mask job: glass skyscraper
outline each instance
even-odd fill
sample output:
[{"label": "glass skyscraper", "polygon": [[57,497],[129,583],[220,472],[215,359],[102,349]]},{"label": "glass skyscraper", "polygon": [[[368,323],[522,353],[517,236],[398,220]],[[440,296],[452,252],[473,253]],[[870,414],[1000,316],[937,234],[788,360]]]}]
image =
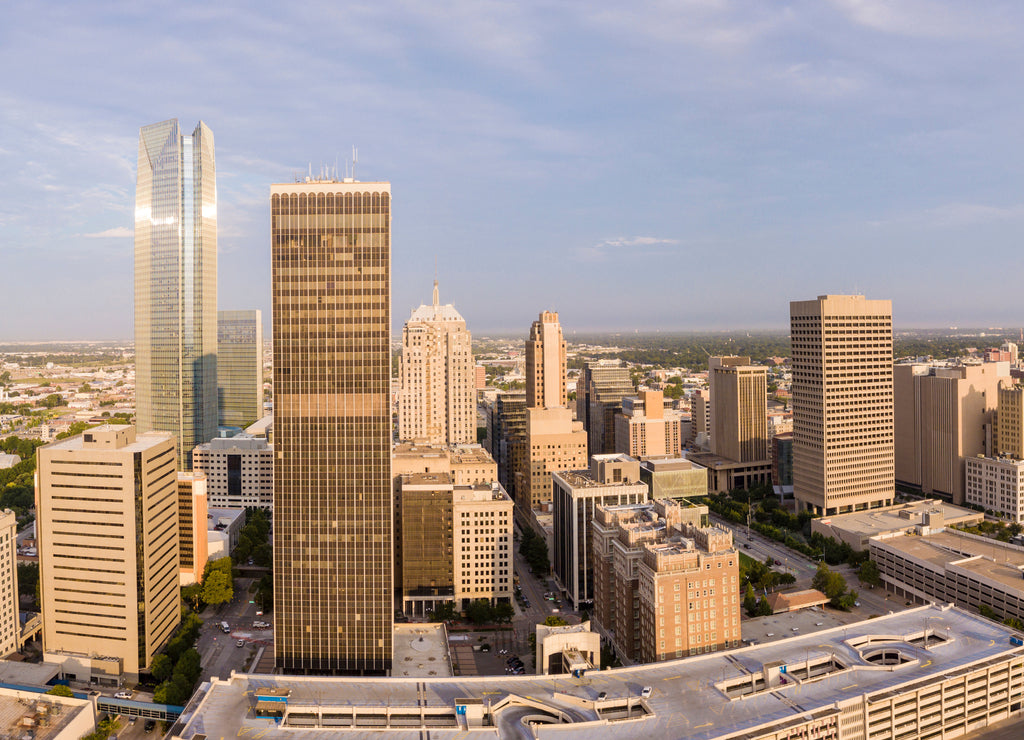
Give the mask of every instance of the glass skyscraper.
[{"label": "glass skyscraper", "polygon": [[318,181],[271,185],[274,412],[274,541],[275,661],[285,672],[316,674],[389,674],[392,664],[393,595],[390,375],[390,183]]},{"label": "glass skyscraper", "polygon": [[216,436],[218,419],[217,373],[217,204],[213,134],[201,121],[191,135],[181,135],[177,119],[146,126],[140,130],[135,211],[135,326],[137,427],[139,432],[162,431],[176,435],[179,467],[190,470],[192,448]]},{"label": "glass skyscraper", "polygon": [[217,370],[220,426],[246,427],[263,417],[263,360],[262,315],[260,310],[218,311],[218,341]]}]

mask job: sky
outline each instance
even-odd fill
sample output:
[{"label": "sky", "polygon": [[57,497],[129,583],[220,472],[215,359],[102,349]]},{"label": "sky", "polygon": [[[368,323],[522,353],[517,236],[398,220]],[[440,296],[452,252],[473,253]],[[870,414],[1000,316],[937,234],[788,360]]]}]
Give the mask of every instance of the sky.
[{"label": "sky", "polygon": [[202,119],[215,134],[218,187],[220,309],[261,308],[270,327],[269,184],[337,165],[341,175],[357,146],[356,179],[392,182],[392,323],[397,331],[415,306],[429,301],[436,266],[442,302],[455,304],[473,333],[526,332],[541,310],[558,310],[565,331],[786,329],[789,302],[837,292],[893,299],[895,327],[1020,326],[1024,185],[1023,4],[1012,2],[897,0],[685,0],[579,1],[411,0],[268,2],[39,2],[6,0],[0,11],[0,179],[0,341],[132,338],[132,236],[138,129],[174,117],[187,133]]}]

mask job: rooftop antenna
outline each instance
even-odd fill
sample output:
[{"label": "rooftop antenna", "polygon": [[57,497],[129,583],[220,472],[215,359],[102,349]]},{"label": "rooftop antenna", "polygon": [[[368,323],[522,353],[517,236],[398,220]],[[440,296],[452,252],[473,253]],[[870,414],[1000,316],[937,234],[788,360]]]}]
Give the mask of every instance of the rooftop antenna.
[{"label": "rooftop antenna", "polygon": [[358,152],[357,148],[353,145],[352,149],[353,153],[352,162],[352,178],[355,179],[355,166],[358,161]]}]

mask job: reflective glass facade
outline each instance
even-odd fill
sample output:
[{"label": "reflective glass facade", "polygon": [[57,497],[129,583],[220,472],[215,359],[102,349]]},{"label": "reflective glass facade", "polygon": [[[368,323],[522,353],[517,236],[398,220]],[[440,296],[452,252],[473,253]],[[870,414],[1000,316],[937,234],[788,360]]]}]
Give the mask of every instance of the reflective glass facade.
[{"label": "reflective glass facade", "polygon": [[140,131],[135,212],[135,328],[137,425],[140,432],[155,430],[173,433],[177,439],[179,465],[186,470],[191,469],[191,450],[217,435],[217,208],[213,134],[201,121],[190,136],[181,135],[177,119],[142,127]]},{"label": "reflective glass facade", "polygon": [[263,417],[263,352],[261,311],[257,310],[218,311],[218,337],[217,370],[219,420],[220,426],[235,426],[245,428]]},{"label": "reflective glass facade", "polygon": [[317,674],[386,674],[392,669],[393,600],[390,369],[390,184],[319,181],[271,186],[274,386],[275,661],[286,672]]}]

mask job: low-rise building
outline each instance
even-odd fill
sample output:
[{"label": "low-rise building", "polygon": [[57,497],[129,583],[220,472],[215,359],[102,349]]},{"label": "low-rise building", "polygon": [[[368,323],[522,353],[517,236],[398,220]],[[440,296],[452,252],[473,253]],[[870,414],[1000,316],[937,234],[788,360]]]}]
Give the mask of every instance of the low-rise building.
[{"label": "low-rise building", "polygon": [[739,462],[710,453],[700,452],[686,452],[686,458],[707,469],[708,493],[727,493],[735,489],[748,489],[752,487],[771,483],[771,462],[767,460],[748,462]]},{"label": "low-rise building", "polygon": [[990,457],[979,456],[966,458],[965,489],[965,500],[967,504],[980,506],[1018,523],[1024,521],[1024,460],[1007,457]]},{"label": "low-rise building", "polygon": [[640,462],[640,478],[648,485],[651,499],[667,499],[685,500],[706,495],[708,490],[708,470],[685,457],[665,455],[661,456],[643,458]]},{"label": "low-rise building", "polygon": [[870,538],[892,536],[904,533],[926,534],[951,526],[976,523],[984,519],[983,513],[952,505],[939,499],[927,499],[883,508],[817,518],[811,520],[811,531],[844,542],[857,551],[868,551]]},{"label": "low-rise building", "polygon": [[600,669],[600,634],[591,630],[589,620],[579,624],[555,626],[540,624],[535,627],[535,645],[536,649],[535,664],[539,675],[570,674],[582,678],[588,670]]},{"label": "low-rise building", "polygon": [[207,532],[208,560],[214,560],[229,556],[237,544],[241,531],[246,522],[245,509],[207,508]]}]

